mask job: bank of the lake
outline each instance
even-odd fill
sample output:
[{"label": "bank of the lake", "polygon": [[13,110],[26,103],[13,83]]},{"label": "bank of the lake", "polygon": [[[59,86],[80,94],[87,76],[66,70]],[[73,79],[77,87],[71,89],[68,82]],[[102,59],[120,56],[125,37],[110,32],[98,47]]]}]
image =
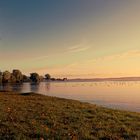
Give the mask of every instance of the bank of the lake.
[{"label": "bank of the lake", "polygon": [[39,139],[43,140],[48,139],[74,139],[72,140],[81,139],[79,140],[86,139],[109,139],[116,140],[130,139],[140,140],[140,113],[129,112],[110,109],[86,103],[82,103],[78,101],[59,98],[40,95],[39,94],[31,93],[22,94],[11,92],[0,92],[0,139]]},{"label": "bank of the lake", "polygon": [[140,112],[140,93],[139,95],[140,87],[140,82],[114,82],[108,81],[110,82],[41,82],[37,84],[32,83],[14,84],[6,84],[0,85],[0,90],[7,91],[20,92],[18,93],[33,92],[38,93],[44,95],[62,98],[69,99],[77,100],[82,102],[86,102],[103,106],[115,109],[125,110],[135,112]]}]

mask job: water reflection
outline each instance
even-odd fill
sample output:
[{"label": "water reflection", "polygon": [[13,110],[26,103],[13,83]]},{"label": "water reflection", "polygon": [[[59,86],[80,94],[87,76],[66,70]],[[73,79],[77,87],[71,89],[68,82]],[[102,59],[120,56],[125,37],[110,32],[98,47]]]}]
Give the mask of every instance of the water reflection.
[{"label": "water reflection", "polygon": [[50,91],[51,87],[51,86],[50,82],[46,82],[45,85],[45,87],[46,91]]},{"label": "water reflection", "polygon": [[29,83],[30,85],[30,91],[33,92],[37,92],[38,93],[39,92],[40,84],[38,83]]},{"label": "water reflection", "polygon": [[1,84],[0,86],[0,90],[3,91],[10,91],[21,92],[23,88],[24,85],[22,84],[16,84],[4,83],[6,84]]},{"label": "water reflection", "polygon": [[135,82],[115,81],[117,82],[111,81],[112,82],[107,81],[105,82],[43,82],[39,84],[32,83],[14,84],[8,84],[0,85],[0,90],[22,92],[34,92],[46,95],[59,97],[71,99],[74,99],[91,103],[94,103],[105,106],[110,107],[128,110],[136,111],[140,112],[140,82]]}]

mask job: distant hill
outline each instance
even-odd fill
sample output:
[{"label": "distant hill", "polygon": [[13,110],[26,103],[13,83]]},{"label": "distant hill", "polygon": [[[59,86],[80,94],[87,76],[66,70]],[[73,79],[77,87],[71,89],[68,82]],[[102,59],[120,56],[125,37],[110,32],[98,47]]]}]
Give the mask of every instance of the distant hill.
[{"label": "distant hill", "polygon": [[86,81],[90,81],[88,82],[92,81],[90,82],[95,81],[95,82],[98,81],[140,81],[140,77],[119,77],[115,78],[99,78],[85,79],[76,78],[78,79],[71,79],[67,81],[79,81],[81,82],[84,81],[82,82]]}]

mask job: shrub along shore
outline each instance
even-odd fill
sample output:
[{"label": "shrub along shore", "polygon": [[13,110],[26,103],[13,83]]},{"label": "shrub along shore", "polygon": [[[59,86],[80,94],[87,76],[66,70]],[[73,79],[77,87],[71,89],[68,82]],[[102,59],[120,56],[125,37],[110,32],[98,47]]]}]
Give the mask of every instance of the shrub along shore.
[{"label": "shrub along shore", "polygon": [[28,76],[21,73],[23,72],[19,71],[21,70],[15,69],[11,72],[7,71],[7,70],[3,72],[0,71],[0,84],[5,83],[17,83],[28,82],[32,82],[37,83],[43,81],[65,81],[68,79],[66,78],[61,78],[63,79],[59,78],[52,78],[50,74],[48,74],[48,73],[43,76],[38,74],[39,73],[33,72],[35,73],[30,73],[30,76]]},{"label": "shrub along shore", "polygon": [[104,140],[108,139],[113,140],[140,140],[140,113],[136,113],[124,111],[115,110],[89,104],[90,103],[82,103],[78,101],[59,98],[46,96],[41,95],[33,93],[24,93],[4,92],[0,92],[0,139],[15,139],[19,140],[30,139],[37,139],[41,140],[54,139],[63,139],[70,140],[68,139],[77,140],[90,139],[97,140],[99,139]]}]

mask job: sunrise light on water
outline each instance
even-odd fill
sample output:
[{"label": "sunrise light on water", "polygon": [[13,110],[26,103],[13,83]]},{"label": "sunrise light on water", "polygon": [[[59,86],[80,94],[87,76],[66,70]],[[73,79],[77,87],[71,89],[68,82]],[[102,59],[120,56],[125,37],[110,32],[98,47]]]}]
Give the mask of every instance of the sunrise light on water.
[{"label": "sunrise light on water", "polygon": [[5,140],[98,140],[140,140],[140,48],[140,0],[2,0],[0,2],[0,139]]}]

